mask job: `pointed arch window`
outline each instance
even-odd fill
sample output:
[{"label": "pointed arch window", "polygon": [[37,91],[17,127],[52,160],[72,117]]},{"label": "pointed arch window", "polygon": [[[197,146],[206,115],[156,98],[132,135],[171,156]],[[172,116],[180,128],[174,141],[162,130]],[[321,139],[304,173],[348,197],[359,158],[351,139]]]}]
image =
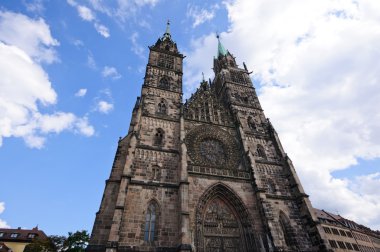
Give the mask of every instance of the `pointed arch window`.
[{"label": "pointed arch window", "polygon": [[296,247],[297,245],[296,241],[293,236],[293,230],[290,221],[286,215],[281,211],[279,216],[279,220],[282,231],[284,236],[285,242],[288,247]]},{"label": "pointed arch window", "polygon": [[159,87],[162,88],[166,89],[170,89],[170,87],[168,79],[165,77],[164,77],[160,79],[159,83]]},{"label": "pointed arch window", "polygon": [[145,222],[144,241],[146,241],[150,242],[154,241],[156,225],[157,221],[157,210],[156,203],[155,205],[152,201],[148,206],[145,218]]},{"label": "pointed arch window", "polygon": [[247,122],[250,129],[255,131],[256,130],[257,130],[256,124],[253,118],[254,117],[249,116]]},{"label": "pointed arch window", "polygon": [[165,132],[160,128],[159,128],[155,130],[157,131],[156,132],[154,138],[154,144],[157,145],[162,145],[164,141],[164,136]]},{"label": "pointed arch window", "polygon": [[265,152],[265,151],[262,145],[257,145],[257,153],[258,157],[266,159],[267,158]]},{"label": "pointed arch window", "polygon": [[161,99],[160,103],[158,104],[157,113],[162,114],[167,114],[167,106],[164,99]]}]

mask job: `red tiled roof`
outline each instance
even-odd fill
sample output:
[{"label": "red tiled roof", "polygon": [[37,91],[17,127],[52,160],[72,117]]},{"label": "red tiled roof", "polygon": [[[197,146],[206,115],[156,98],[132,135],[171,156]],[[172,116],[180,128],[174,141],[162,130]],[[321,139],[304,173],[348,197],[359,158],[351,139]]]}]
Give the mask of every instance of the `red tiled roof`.
[{"label": "red tiled roof", "polygon": [[20,229],[22,228],[12,229],[0,228],[0,242],[9,241],[30,242],[35,238],[39,237],[37,238],[45,239],[47,238],[46,234],[41,230],[40,230],[36,227],[32,229]]}]

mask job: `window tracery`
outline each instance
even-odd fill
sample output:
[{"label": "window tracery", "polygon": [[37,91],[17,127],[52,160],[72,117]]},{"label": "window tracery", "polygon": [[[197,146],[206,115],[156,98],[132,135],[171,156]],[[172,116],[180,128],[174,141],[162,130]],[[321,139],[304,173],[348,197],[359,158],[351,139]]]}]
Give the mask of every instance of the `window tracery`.
[{"label": "window tracery", "polygon": [[156,214],[157,209],[156,204],[153,202],[151,202],[148,207],[147,210],[145,217],[145,224],[144,237],[144,241],[150,242],[154,241],[155,235],[156,224],[157,216],[157,212]]},{"label": "window tracery", "polygon": [[161,99],[161,100],[157,107],[157,113],[162,114],[167,114],[167,107],[166,103],[164,99]]},{"label": "window tracery", "polygon": [[157,128],[159,129],[156,129],[156,132],[154,138],[154,144],[159,146],[163,144],[164,138],[164,134],[165,134],[163,130],[161,128]]},{"label": "window tracery", "polygon": [[297,243],[295,239],[292,234],[293,234],[293,229],[289,220],[287,216],[281,211],[279,217],[280,226],[284,236],[285,242],[288,247],[296,247],[297,245]]},{"label": "window tracery", "polygon": [[160,79],[158,87],[159,86],[161,88],[166,89],[170,89],[170,85],[168,79],[165,77],[164,77]]},{"label": "window tracery", "polygon": [[258,157],[265,159],[267,159],[265,151],[263,146],[259,144],[257,146],[257,153]]},{"label": "window tracery", "polygon": [[246,84],[247,82],[246,80],[243,72],[232,70],[230,70],[231,81],[232,80],[234,82],[242,84]]},{"label": "window tracery", "polygon": [[174,57],[166,54],[160,54],[158,61],[158,66],[163,67],[170,69],[173,69],[174,67]]}]

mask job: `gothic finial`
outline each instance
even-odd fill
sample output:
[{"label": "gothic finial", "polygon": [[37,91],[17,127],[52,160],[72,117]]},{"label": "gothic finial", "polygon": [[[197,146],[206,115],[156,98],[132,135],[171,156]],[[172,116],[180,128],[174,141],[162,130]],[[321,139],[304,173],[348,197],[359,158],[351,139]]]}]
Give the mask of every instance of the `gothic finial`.
[{"label": "gothic finial", "polygon": [[225,56],[227,55],[227,51],[224,47],[220,41],[220,36],[218,32],[216,36],[218,40],[218,48],[217,57],[221,56],[219,55]]},{"label": "gothic finial", "polygon": [[167,24],[165,32],[163,37],[164,41],[166,38],[171,39],[170,28],[170,21],[168,18],[167,23]]},{"label": "gothic finial", "polygon": [[205,81],[204,74],[202,71],[202,80]]}]

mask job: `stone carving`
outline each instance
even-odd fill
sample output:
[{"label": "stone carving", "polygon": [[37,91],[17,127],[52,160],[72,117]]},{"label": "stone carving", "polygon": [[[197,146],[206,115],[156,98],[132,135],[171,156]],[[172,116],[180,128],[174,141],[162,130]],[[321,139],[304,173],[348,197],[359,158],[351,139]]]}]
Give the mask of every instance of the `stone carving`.
[{"label": "stone carving", "polygon": [[206,139],[201,142],[199,147],[201,155],[208,161],[216,165],[223,165],[226,161],[226,154],[223,145],[219,140],[213,139]]},{"label": "stone carving", "polygon": [[239,165],[239,155],[238,146],[234,138],[227,132],[217,127],[204,126],[199,126],[190,131],[187,136],[185,141],[188,148],[188,154],[194,165],[214,167],[221,169],[237,169]]}]

